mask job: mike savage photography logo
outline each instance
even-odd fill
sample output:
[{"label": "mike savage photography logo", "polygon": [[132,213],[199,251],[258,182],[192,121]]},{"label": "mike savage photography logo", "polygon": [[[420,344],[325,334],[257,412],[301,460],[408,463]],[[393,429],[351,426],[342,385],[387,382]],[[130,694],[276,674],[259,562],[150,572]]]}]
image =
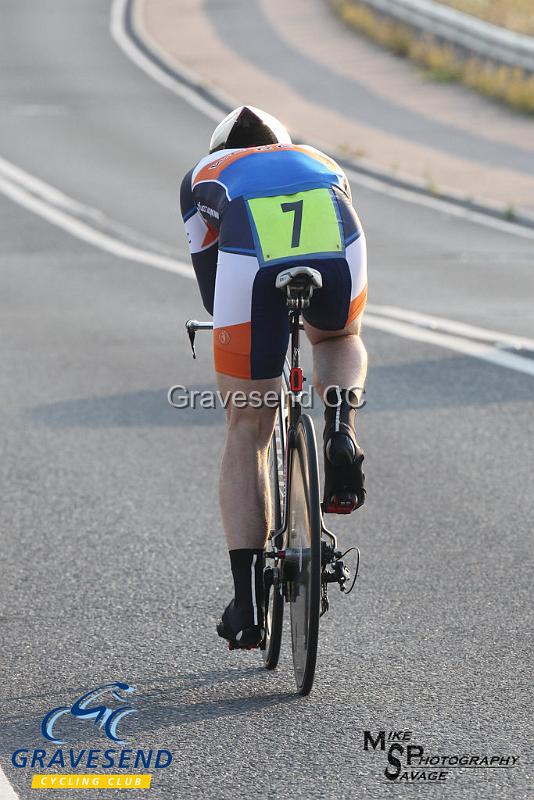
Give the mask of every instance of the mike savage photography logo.
[{"label": "mike savage photography logo", "polygon": [[363,750],[369,752],[373,751],[381,753],[385,756],[386,763],[383,773],[388,781],[400,783],[431,783],[447,781],[454,771],[468,770],[485,770],[512,769],[519,766],[520,755],[508,753],[486,753],[465,751],[438,753],[428,750],[420,744],[414,742],[412,732],[408,730],[373,731],[365,730],[363,736]]},{"label": "mike savage photography logo", "polygon": [[[12,752],[11,761],[14,767],[20,770],[40,770],[32,774],[31,788],[73,789],[82,788],[120,789],[131,788],[151,788],[152,772],[138,771],[166,769],[172,763],[173,755],[169,749],[135,749],[121,746],[126,744],[123,729],[126,725],[126,719],[138,711],[132,707],[130,699],[136,688],[128,683],[116,681],[99,686],[82,694],[69,704],[58,706],[46,712],[40,724],[40,731],[44,739],[57,747],[51,749],[22,747]],[[64,748],[68,735],[64,731],[73,731],[72,722],[89,725],[96,730],[96,735],[108,739],[114,747]],[[76,772],[59,772],[70,769]],[[126,770],[120,773],[111,770]]]}]

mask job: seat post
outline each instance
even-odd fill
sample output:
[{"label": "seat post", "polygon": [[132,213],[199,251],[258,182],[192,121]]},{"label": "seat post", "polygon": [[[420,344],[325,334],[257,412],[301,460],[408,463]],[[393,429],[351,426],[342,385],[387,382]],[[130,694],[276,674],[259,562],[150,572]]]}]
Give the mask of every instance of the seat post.
[{"label": "seat post", "polygon": [[289,424],[290,436],[301,414],[301,394],[303,386],[303,374],[300,365],[300,318],[302,310],[309,307],[314,290],[322,288],[322,277],[319,271],[307,266],[301,265],[288,268],[282,271],[277,275],[275,284],[278,289],[285,291],[286,303],[289,310],[289,319],[291,334],[290,374],[289,387],[290,391],[289,414]]}]

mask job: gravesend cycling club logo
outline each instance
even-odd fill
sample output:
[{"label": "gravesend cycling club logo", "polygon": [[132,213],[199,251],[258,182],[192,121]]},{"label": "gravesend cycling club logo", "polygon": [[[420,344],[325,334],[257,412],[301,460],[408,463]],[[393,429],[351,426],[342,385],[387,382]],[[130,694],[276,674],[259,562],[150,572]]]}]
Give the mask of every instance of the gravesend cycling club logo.
[{"label": "gravesend cycling club logo", "polygon": [[[126,720],[138,712],[131,703],[131,697],[136,688],[127,682],[115,681],[98,686],[81,694],[70,703],[57,706],[46,712],[40,721],[40,731],[44,739],[56,746],[53,750],[22,747],[12,752],[11,763],[18,769],[40,770],[32,775],[32,788],[53,788],[57,789],[98,788],[108,789],[125,788],[151,788],[152,772],[134,772],[130,770],[159,770],[167,768],[173,760],[173,753],[167,749],[138,749],[119,747],[125,744]],[[105,749],[101,747],[67,748],[60,747],[76,733],[75,725],[83,723],[85,733],[84,738],[104,737],[113,745]],[[58,768],[84,771],[67,773],[57,772]],[[131,771],[112,774],[112,769]],[[87,770],[102,770],[98,772],[87,772]],[[95,730],[94,734],[90,733],[91,728]]]},{"label": "gravesend cycling club logo", "polygon": [[90,704],[108,695],[120,702],[124,701],[128,696],[135,691],[134,687],[126,683],[118,682],[102,685],[82,695],[70,706],[60,706],[49,711],[42,720],[41,729],[43,736],[56,744],[65,743],[55,735],[54,730],[59,719],[65,715],[70,714],[78,719],[90,721],[103,730],[107,737],[118,744],[123,744],[124,740],[117,735],[118,724],[125,716],[137,712],[131,706],[125,705],[115,709],[104,704],[94,706]]},{"label": "gravesend cycling club logo", "polygon": [[519,756],[506,753],[475,753],[464,751],[443,753],[429,752],[422,745],[414,743],[412,731],[406,730],[397,730],[373,732],[366,730],[363,736],[363,751],[380,751],[386,756],[387,762],[384,773],[387,780],[402,783],[412,783],[443,782],[447,780],[451,771],[472,770],[476,769],[483,770],[511,769],[519,766]]},{"label": "gravesend cycling club logo", "polygon": [[229,344],[231,340],[231,336],[230,335],[226,329],[221,329],[218,334],[218,340],[221,345],[227,345]]}]

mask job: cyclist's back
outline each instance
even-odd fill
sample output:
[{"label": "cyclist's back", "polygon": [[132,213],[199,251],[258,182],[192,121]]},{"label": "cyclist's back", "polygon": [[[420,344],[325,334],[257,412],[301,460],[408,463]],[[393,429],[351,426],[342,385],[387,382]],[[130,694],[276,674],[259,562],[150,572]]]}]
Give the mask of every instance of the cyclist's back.
[{"label": "cyclist's back", "polygon": [[[184,177],[181,195],[182,211],[194,264],[205,307],[214,314],[215,342],[215,364],[218,371],[241,378],[270,378],[280,374],[287,343],[288,327],[283,298],[273,289],[275,274],[292,263],[302,263],[318,269],[323,277],[323,291],[314,298],[305,319],[317,328],[331,330],[342,329],[362,312],[366,298],[365,241],[360,223],[351,203],[348,182],[341,168],[329,157],[312,147],[301,145],[272,144],[264,146],[225,150],[210,154]],[[263,346],[266,336],[270,344],[268,353]]]}]

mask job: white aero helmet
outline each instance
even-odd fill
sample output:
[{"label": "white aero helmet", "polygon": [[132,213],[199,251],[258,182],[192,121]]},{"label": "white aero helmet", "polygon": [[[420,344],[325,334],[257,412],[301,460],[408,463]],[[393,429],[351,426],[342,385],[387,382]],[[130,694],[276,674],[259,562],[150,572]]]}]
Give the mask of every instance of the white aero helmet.
[{"label": "white aero helmet", "polygon": [[267,113],[250,105],[238,107],[225,117],[214,130],[210,143],[210,153],[223,149],[251,147],[272,144],[292,144],[289,133],[279,120]]}]

